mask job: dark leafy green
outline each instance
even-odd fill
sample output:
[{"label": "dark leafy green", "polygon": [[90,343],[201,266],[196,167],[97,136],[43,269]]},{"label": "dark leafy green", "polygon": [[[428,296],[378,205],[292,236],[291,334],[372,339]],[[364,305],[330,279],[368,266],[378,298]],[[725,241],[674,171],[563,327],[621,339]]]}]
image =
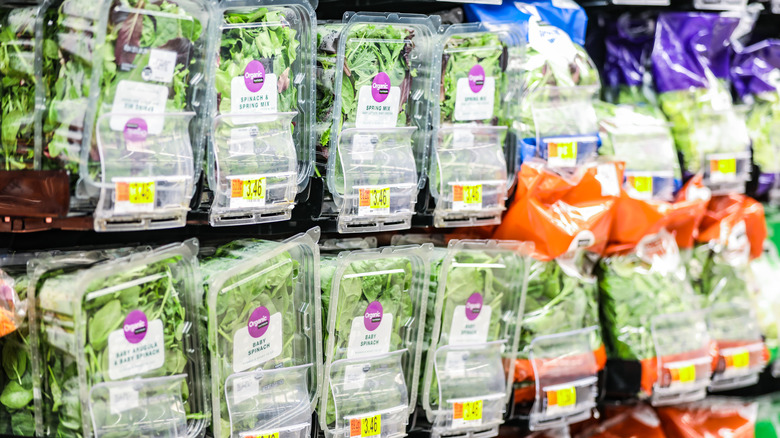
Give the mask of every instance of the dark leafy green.
[{"label": "dark leafy green", "polygon": [[[32,367],[31,362],[31,352],[29,342],[29,333],[27,325],[23,325],[13,333],[0,338],[0,357],[2,361],[2,371],[0,375],[0,434],[23,436],[33,436],[35,427],[34,416]],[[21,300],[26,297],[27,287],[27,277],[22,273],[12,273],[14,278],[14,288]]]},{"label": "dark leafy green", "polygon": [[330,139],[333,122],[333,112],[336,94],[334,88],[339,35],[344,26],[340,23],[326,23],[317,25],[316,87],[316,166],[315,171],[318,176],[325,175],[329,152]]}]

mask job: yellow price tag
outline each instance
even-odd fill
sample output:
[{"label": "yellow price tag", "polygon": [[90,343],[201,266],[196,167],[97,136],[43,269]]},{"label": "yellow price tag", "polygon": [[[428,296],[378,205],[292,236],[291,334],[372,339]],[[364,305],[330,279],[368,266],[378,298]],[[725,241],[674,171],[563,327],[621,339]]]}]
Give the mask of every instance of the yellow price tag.
[{"label": "yellow price tag", "polygon": [[149,204],[154,203],[155,193],[155,182],[133,182],[129,183],[128,188],[129,202],[132,204]]},{"label": "yellow price tag", "polygon": [[556,157],[562,160],[569,161],[576,161],[577,155],[577,141],[570,141],[568,142],[563,142],[549,143],[548,147],[549,151],[549,155],[552,157]]},{"label": "yellow price tag", "polygon": [[558,407],[563,407],[574,406],[576,403],[576,387],[569,387],[556,390],[555,395],[556,403]]},{"label": "yellow price tag", "polygon": [[653,189],[653,180],[652,176],[633,176],[629,177],[631,186],[639,193],[652,193]]},{"label": "yellow price tag", "polygon": [[483,400],[475,400],[475,401],[465,402],[463,404],[463,412],[462,417],[464,421],[474,421],[482,419]]},{"label": "yellow price tag", "polygon": [[243,189],[242,198],[248,201],[257,201],[265,199],[266,195],[266,177],[263,177],[255,179],[244,180],[242,184]]},{"label": "yellow price tag", "polygon": [[731,159],[725,159],[713,160],[714,162],[716,171],[722,174],[736,174],[736,159]]},{"label": "yellow price tag", "polygon": [[390,197],[389,188],[383,188],[379,189],[371,189],[370,192],[370,205],[369,205],[371,209],[389,209],[390,205]]},{"label": "yellow price tag", "polygon": [[688,365],[682,367],[670,370],[672,375],[672,382],[676,381],[682,383],[687,383],[692,382],[696,380],[696,370],[695,365]]},{"label": "yellow price tag", "polygon": [[252,435],[243,435],[243,437],[241,438],[279,438],[279,432],[271,432],[271,433]]},{"label": "yellow price tag", "polygon": [[465,204],[482,204],[482,184],[478,184],[474,185],[464,185],[463,188],[464,195],[463,198]]},{"label": "yellow price tag", "polygon": [[[731,366],[734,368],[747,368],[750,363],[750,354],[748,351],[744,351],[735,354],[731,356]],[[727,359],[727,366],[729,361]]]},{"label": "yellow price tag", "polygon": [[358,437],[362,438],[377,437],[381,435],[381,414],[376,415],[359,419],[350,419],[350,437]]}]

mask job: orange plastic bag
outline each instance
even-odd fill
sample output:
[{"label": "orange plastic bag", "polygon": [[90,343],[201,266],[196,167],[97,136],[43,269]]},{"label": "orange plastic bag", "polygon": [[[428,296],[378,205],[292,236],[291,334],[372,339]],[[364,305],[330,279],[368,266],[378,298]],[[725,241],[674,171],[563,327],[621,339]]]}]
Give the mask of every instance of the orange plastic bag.
[{"label": "orange plastic bag", "polygon": [[761,255],[764,241],[767,237],[767,228],[763,206],[755,200],[744,195],[733,194],[713,197],[708,204],[706,212],[701,222],[696,240],[700,242],[718,241],[725,244],[731,232],[737,224],[744,220],[747,237],[750,247],[750,256],[753,260]]},{"label": "orange plastic bag", "polygon": [[576,237],[588,235],[588,250],[601,254],[606,247],[614,214],[614,206],[620,194],[620,185],[618,181],[622,181],[623,163],[614,163],[593,164],[581,170],[576,181],[570,180],[545,168],[537,163],[524,163],[518,175],[518,186],[516,196],[502,221],[493,234],[493,238],[535,242],[535,259],[546,261],[559,257],[568,251]]},{"label": "orange plastic bag", "polygon": [[660,420],[654,410],[644,403],[632,406],[607,406],[605,410],[604,420],[598,425],[590,428],[575,436],[578,438],[666,438],[662,428]]},{"label": "orange plastic bag", "polygon": [[704,401],[681,406],[658,408],[657,411],[667,438],[712,438],[716,437],[731,438],[753,438],[757,414],[757,404],[732,401],[721,399],[709,399]]}]

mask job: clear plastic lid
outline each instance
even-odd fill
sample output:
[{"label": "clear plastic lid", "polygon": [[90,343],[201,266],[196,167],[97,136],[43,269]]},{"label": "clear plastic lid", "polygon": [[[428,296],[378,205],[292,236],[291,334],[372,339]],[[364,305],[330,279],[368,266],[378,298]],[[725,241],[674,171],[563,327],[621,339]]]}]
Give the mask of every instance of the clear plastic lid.
[{"label": "clear plastic lid", "polygon": [[34,374],[43,377],[35,381],[36,435],[87,436],[156,436],[203,437],[210,413],[206,398],[207,388],[202,386],[207,379],[202,355],[201,318],[198,313],[202,293],[196,261],[197,240],[190,241],[107,261],[89,256],[45,260],[30,266],[30,300],[38,305],[30,317],[32,335]]},{"label": "clear plastic lid", "polygon": [[600,123],[601,131],[608,136],[616,159],[626,163],[624,188],[632,198],[644,200],[654,199],[668,201],[672,201],[679,182],[681,183],[682,178],[674,142],[669,125],[663,120],[635,112],[630,107],[617,106],[614,116],[603,119]]},{"label": "clear plastic lid", "polygon": [[[219,58],[214,71],[213,112],[217,114],[209,147],[209,184],[216,194],[210,217],[212,225],[234,225],[276,221],[289,219],[297,193],[305,188],[313,167],[313,153],[315,81],[314,77],[316,16],[309,2],[294,0],[273,0],[260,3],[244,0],[222,0],[219,7],[220,21],[215,38],[218,42]],[[264,189],[261,194],[252,193],[248,196],[238,196],[235,179],[259,180]]]},{"label": "clear plastic lid", "polygon": [[505,151],[508,130],[511,125],[508,102],[519,96],[519,78],[516,71],[509,69],[510,57],[520,58],[525,38],[522,26],[510,24],[496,24],[471,23],[448,26],[435,47],[436,65],[442,64],[438,98],[434,106],[433,145],[429,174],[431,193],[437,202],[434,214],[434,225],[438,227],[489,224],[499,224],[506,197],[508,173]]},{"label": "clear plastic lid", "polygon": [[530,344],[530,358],[535,377],[536,394],[529,420],[529,429],[534,430],[555,429],[590,418],[592,410],[596,405],[598,365],[591,344],[590,339],[595,327],[537,337]]},{"label": "clear plastic lid", "polygon": [[701,170],[704,175],[703,183],[709,187],[714,195],[732,193],[744,193],[744,183],[750,179],[751,167],[750,139],[748,134],[744,110],[730,106],[718,111],[698,111],[693,114],[691,127],[688,140],[691,144],[692,149],[698,151],[700,155]]},{"label": "clear plastic lid", "polygon": [[311,415],[317,400],[321,373],[322,343],[320,329],[319,251],[317,246],[319,227],[281,242],[254,240],[238,240],[219,248],[214,256],[203,261],[201,267],[205,283],[211,374],[212,431],[215,438],[239,437],[278,433],[280,437],[296,437],[310,429]]},{"label": "clear plastic lid", "polygon": [[321,426],[327,436],[368,437],[390,438],[404,436],[408,420],[415,407],[426,301],[425,296],[429,276],[428,254],[432,248],[431,244],[398,248],[393,247],[339,253],[337,258],[324,258],[322,271],[323,303],[328,305],[325,364],[319,417]]},{"label": "clear plastic lid", "polygon": [[[168,164],[173,158],[155,145],[158,136],[175,136],[177,142],[191,149],[189,157],[178,165],[192,168],[187,171],[192,180],[198,179],[201,170],[205,117],[198,117],[191,127],[182,121],[181,113],[194,111],[203,116],[206,62],[212,4],[204,0],[149,2],[133,0],[119,4],[104,0],[56,0],[47,4],[42,27],[44,64],[51,57],[55,69],[42,71],[39,94],[45,107],[42,124],[44,168],[64,169],[80,180],[75,193],[80,204],[99,197],[104,198],[99,214],[106,218],[114,216],[107,212],[106,196],[111,197],[102,185],[111,183],[110,178],[97,176],[114,165],[97,159],[99,151],[114,148],[126,151],[121,161],[131,162],[140,157],[143,167],[152,159]],[[187,188],[187,203],[195,188],[191,182]],[[103,131],[103,145],[98,138],[97,131]],[[143,222],[132,229],[146,228],[148,224]],[[126,149],[125,142],[134,144]]]},{"label": "clear plastic lid", "polygon": [[[421,402],[428,419],[432,424],[432,436],[468,433],[497,432],[498,425],[502,423],[514,373],[514,361],[518,346],[520,325],[524,304],[527,269],[527,257],[531,251],[530,243],[511,241],[499,241],[451,240],[446,251],[437,251],[436,260],[432,267],[435,280],[431,285],[426,322],[426,337],[430,343],[427,348]],[[510,365],[507,371],[504,366],[505,358]]]},{"label": "clear plastic lid", "polygon": [[529,155],[542,159],[553,169],[569,170],[596,159],[599,144],[598,131],[598,120],[592,103],[598,91],[598,86],[575,86],[573,87],[543,87],[529,95],[536,137],[532,140],[535,146]]},{"label": "clear plastic lid", "polygon": [[758,319],[752,307],[743,303],[735,302],[727,305],[716,305],[709,309],[707,316],[707,326],[711,337],[718,344],[718,362],[710,384],[710,389],[714,391],[728,390],[753,385],[758,381],[759,375],[768,361],[767,352],[759,325]]},{"label": "clear plastic lid", "polygon": [[[0,5],[0,27],[2,35],[0,39],[0,70],[3,79],[0,83],[0,96],[2,100],[0,119],[2,150],[0,157],[0,171],[35,169],[41,169],[40,136],[35,129],[35,121],[38,114],[35,109],[36,95],[36,54],[38,45],[35,35],[35,28],[41,8],[35,5],[20,7],[16,5]],[[47,57],[47,66],[51,63]]]},{"label": "clear plastic lid", "polygon": [[431,64],[433,40],[438,22],[435,18],[416,14],[378,13],[361,13],[350,16],[340,35],[335,75],[334,90],[341,90],[336,95],[330,139],[331,144],[328,156],[327,185],[339,210],[339,232],[349,232],[409,229],[418,191],[424,182],[429,140],[428,127],[431,122],[433,86],[438,70]]},{"label": "clear plastic lid", "polygon": [[711,343],[704,312],[694,311],[656,315],[650,318],[651,331],[657,362],[657,381],[654,386],[651,402],[654,406],[662,406],[700,400],[705,397],[712,369]]},{"label": "clear plastic lid", "polygon": [[168,113],[164,115],[143,115],[106,113],[98,118],[96,132],[98,146],[99,180],[93,181],[91,175],[84,177],[94,186],[99,188],[100,195],[94,214],[94,226],[96,231],[125,231],[179,227],[185,225],[195,178],[192,150],[189,133],[193,113]]}]

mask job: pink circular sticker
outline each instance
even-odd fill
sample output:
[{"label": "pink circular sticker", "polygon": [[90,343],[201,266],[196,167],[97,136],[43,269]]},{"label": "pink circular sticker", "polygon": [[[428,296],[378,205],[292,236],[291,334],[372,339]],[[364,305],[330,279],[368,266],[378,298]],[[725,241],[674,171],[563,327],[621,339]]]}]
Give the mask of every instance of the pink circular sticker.
[{"label": "pink circular sticker", "polygon": [[389,76],[384,72],[379,72],[374,78],[372,82],[372,96],[375,101],[380,103],[386,100],[389,95],[391,87],[391,82]]},{"label": "pink circular sticker", "polygon": [[480,293],[474,292],[467,300],[465,306],[466,318],[471,321],[478,317],[483,305],[483,297]]},{"label": "pink circular sticker", "polygon": [[270,323],[270,312],[265,306],[258,306],[251,314],[247,322],[249,335],[255,338],[262,337],[266,332]]},{"label": "pink circular sticker", "polygon": [[380,302],[376,301],[372,301],[367,307],[364,313],[364,322],[365,328],[369,331],[373,331],[378,328],[381,323],[383,316],[383,308]]},{"label": "pink circular sticker", "polygon": [[473,93],[477,93],[481,91],[483,87],[485,80],[485,72],[482,66],[476,63],[470,70],[468,76],[468,80],[469,86]]},{"label": "pink circular sticker", "polygon": [[130,312],[125,319],[123,327],[126,340],[132,344],[136,344],[142,341],[145,337],[148,330],[148,321],[144,312],[136,309]]},{"label": "pink circular sticker", "polygon": [[245,85],[250,92],[255,93],[261,90],[264,84],[265,76],[265,69],[262,63],[256,60],[252,60],[245,67],[244,75]]},{"label": "pink circular sticker", "polygon": [[148,129],[147,124],[144,119],[140,118],[132,118],[126,122],[123,132],[124,136],[126,142],[135,143],[143,142],[146,140],[148,133]]}]

